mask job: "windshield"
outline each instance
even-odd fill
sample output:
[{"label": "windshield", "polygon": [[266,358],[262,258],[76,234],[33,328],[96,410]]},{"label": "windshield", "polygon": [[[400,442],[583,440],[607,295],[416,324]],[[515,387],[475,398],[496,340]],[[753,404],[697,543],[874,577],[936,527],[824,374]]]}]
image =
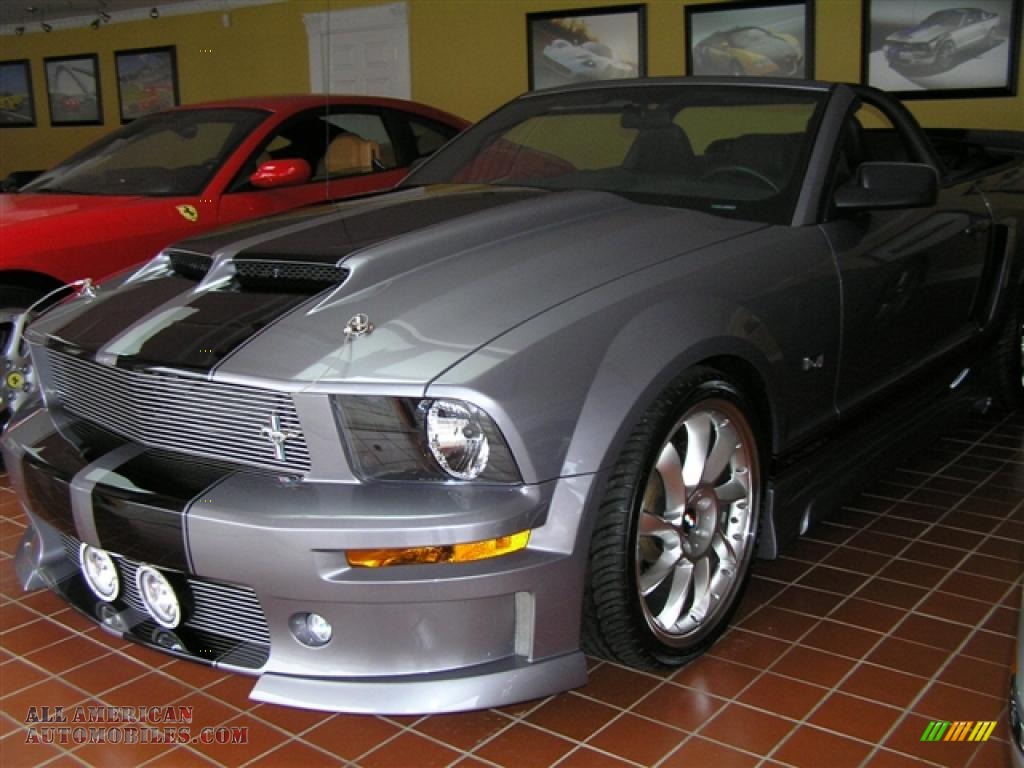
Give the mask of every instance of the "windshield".
[{"label": "windshield", "polygon": [[486,184],[537,187],[552,190],[595,190],[611,192],[640,202],[697,209],[715,214],[774,223],[789,223],[800,188],[824,93],[784,87],[658,84],[581,90],[530,96],[513,102],[468,130],[408,177],[403,186],[431,184]]},{"label": "windshield", "polygon": [[172,110],[144,117],[123,127],[47,172],[21,190],[26,193],[43,192],[100,195],[197,196],[227,157],[252,130],[270,115],[266,111],[245,109]]}]

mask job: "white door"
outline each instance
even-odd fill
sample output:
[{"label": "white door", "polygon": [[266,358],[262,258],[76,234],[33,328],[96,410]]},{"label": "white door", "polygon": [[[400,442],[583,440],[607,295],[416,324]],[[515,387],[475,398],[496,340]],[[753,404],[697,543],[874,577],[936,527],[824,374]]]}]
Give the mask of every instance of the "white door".
[{"label": "white door", "polygon": [[400,2],[390,4],[304,15],[309,45],[311,92],[338,94],[348,93],[403,98],[411,98],[411,86],[407,3]]}]

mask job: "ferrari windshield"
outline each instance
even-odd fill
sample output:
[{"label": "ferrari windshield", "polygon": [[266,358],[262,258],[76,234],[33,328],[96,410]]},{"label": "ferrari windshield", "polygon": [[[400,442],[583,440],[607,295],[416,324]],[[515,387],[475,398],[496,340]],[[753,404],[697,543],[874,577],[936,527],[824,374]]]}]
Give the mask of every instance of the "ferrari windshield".
[{"label": "ferrari windshield", "polygon": [[200,194],[215,172],[246,135],[270,115],[265,111],[250,109],[200,109],[171,111],[140,118],[85,149],[44,174],[21,190],[25,193],[39,192],[100,195],[191,196]]},{"label": "ferrari windshield", "polygon": [[825,93],[818,90],[759,86],[645,84],[537,94],[519,99],[477,124],[406,179],[406,184],[487,184],[537,187],[552,190],[597,190],[615,193],[641,202],[698,209],[719,215],[776,223],[788,223],[799,194]]}]

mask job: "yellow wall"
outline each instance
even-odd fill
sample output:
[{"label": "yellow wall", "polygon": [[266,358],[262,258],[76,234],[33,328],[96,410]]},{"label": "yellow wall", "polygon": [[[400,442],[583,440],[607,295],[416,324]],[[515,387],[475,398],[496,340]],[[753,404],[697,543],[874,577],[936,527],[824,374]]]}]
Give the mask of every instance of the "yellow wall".
[{"label": "yellow wall", "polygon": [[[366,0],[291,0],[281,3],[232,10],[230,27],[223,27],[220,13],[172,16],[129,23],[111,23],[95,31],[89,28],[0,37],[0,59],[31,59],[38,128],[0,130],[0,178],[15,169],[46,168],[119,124],[113,52],[119,49],[176,45],[181,96],[184,103],[223,97],[309,91],[308,54],[303,14],[372,4]],[[527,89],[525,14],[529,12],[618,4],[629,0],[410,0],[412,97],[475,120]],[[83,53],[99,54],[105,126],[50,128],[42,58]],[[816,76],[821,79],[856,81],[860,78],[861,0],[818,0],[816,7]],[[926,125],[1024,129],[1024,94],[1014,98],[957,100],[911,101],[907,105]],[[648,0],[648,70],[650,75],[675,75],[684,73],[684,0]],[[1024,91],[1024,70],[1019,77]]]}]

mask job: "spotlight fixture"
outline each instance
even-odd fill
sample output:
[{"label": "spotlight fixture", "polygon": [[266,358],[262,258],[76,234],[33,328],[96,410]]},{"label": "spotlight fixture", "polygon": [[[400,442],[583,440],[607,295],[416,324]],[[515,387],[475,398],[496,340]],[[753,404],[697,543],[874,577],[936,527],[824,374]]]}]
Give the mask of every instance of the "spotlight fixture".
[{"label": "spotlight fixture", "polygon": [[98,17],[92,21],[89,26],[94,30],[98,30],[100,27],[101,21],[99,17]]},{"label": "spotlight fixture", "polygon": [[25,31],[25,27],[23,26],[19,26],[15,28],[15,35],[20,36],[24,35]]},{"label": "spotlight fixture", "polygon": [[110,22],[112,17],[106,10],[100,10],[99,15],[100,19],[105,23]]},{"label": "spotlight fixture", "polygon": [[53,28],[50,24],[45,21],[41,22],[41,28],[42,28],[44,32],[48,33],[52,32]]},{"label": "spotlight fixture", "polygon": [[149,14],[150,18],[155,19],[159,18],[160,14],[158,8],[154,6],[150,10]]}]

